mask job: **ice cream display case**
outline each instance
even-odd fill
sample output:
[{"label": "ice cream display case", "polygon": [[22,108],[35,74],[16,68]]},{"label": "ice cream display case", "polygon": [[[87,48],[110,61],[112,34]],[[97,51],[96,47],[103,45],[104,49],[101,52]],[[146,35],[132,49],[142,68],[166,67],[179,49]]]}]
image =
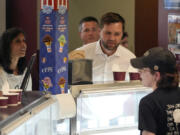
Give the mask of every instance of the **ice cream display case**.
[{"label": "ice cream display case", "polygon": [[59,111],[60,112],[59,104],[55,96],[48,94],[42,95],[42,93],[38,92],[29,92],[28,94],[27,92],[25,97],[23,97],[22,104],[15,107],[9,107],[4,109],[0,109],[0,135],[69,135],[70,133],[70,120],[67,116],[67,118],[63,118],[61,119]]},{"label": "ice cream display case", "polygon": [[119,83],[94,84],[90,85],[78,85],[72,86],[70,90],[71,90],[72,94],[75,98],[77,106],[77,113],[76,117],[71,119],[71,135],[110,135],[122,135],[126,134],[133,135],[140,135],[137,127],[138,123],[138,107],[140,99],[152,91],[150,88],[144,87],[138,82],[121,82]]},{"label": "ice cream display case", "polygon": [[[30,97],[25,98],[21,105],[14,108],[9,108],[4,110],[0,109],[0,135],[16,135],[20,134],[25,135],[126,135],[124,134],[133,135],[139,135],[139,132],[137,128],[138,120],[138,106],[140,99],[152,91],[150,88],[143,87],[140,83],[141,82],[133,81],[131,82],[116,82],[96,84],[78,85],[71,85],[69,89],[71,93],[67,94],[51,95],[50,97],[33,93],[29,95]],[[71,95],[72,99],[69,97]],[[76,109],[71,109],[74,107]]]}]

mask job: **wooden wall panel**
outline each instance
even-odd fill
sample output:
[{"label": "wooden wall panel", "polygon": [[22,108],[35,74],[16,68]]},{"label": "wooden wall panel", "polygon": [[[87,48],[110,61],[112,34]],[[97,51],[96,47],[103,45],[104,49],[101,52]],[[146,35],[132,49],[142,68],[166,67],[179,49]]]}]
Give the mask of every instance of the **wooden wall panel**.
[{"label": "wooden wall panel", "polygon": [[158,19],[158,0],[136,0],[135,5],[135,52],[136,56],[140,56],[148,49],[152,47],[157,46],[158,40]]}]

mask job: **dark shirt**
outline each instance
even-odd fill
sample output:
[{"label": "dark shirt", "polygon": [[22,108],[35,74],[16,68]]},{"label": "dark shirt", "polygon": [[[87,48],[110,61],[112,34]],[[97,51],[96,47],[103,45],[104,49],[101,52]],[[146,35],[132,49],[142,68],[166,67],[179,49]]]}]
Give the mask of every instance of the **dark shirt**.
[{"label": "dark shirt", "polygon": [[179,135],[180,131],[177,129],[180,129],[180,128],[179,124],[174,123],[173,115],[173,111],[176,109],[180,109],[180,89],[178,88],[176,89],[171,89],[167,90],[157,89],[148,95],[141,99],[139,106],[139,123],[138,127],[140,131],[145,130],[156,134],[157,135]]}]

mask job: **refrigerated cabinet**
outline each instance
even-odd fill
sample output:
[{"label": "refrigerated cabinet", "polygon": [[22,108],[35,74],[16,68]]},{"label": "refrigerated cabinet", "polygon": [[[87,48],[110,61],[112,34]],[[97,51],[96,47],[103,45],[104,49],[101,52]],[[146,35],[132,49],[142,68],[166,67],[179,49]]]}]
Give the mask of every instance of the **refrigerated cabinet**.
[{"label": "refrigerated cabinet", "polygon": [[58,103],[55,97],[51,95],[42,95],[42,93],[38,92],[29,92],[23,99],[22,104],[16,107],[9,107],[6,109],[0,109],[0,135],[69,135],[70,133],[70,128],[69,124],[70,119],[69,118],[59,119],[59,110],[62,108],[59,108]]},{"label": "refrigerated cabinet", "polygon": [[139,132],[137,128],[138,120],[138,106],[140,99],[152,91],[150,88],[143,87],[139,82],[120,82],[116,83],[112,83],[98,84],[80,85],[76,85],[70,86],[70,91],[74,98],[76,103],[76,117],[70,118],[59,119],[59,113],[58,102],[52,96],[48,97],[38,97],[26,106],[18,110],[14,113],[8,116],[4,111],[0,111],[1,115],[0,127],[1,135],[43,135],[106,135],[139,135]]},{"label": "refrigerated cabinet", "polygon": [[77,113],[76,117],[71,120],[71,135],[76,135],[74,134],[81,135],[122,135],[126,134],[131,135],[139,135],[139,132],[137,128],[138,120],[138,106],[140,99],[152,91],[150,88],[143,87],[143,86],[136,82],[137,83],[118,83],[102,84],[86,85],[72,86],[71,91],[74,96],[76,100],[77,108]]}]

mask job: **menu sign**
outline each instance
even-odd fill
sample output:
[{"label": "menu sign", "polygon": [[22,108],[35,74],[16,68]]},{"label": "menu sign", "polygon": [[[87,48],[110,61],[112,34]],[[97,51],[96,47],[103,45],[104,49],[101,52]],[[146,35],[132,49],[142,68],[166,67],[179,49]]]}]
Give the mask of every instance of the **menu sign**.
[{"label": "menu sign", "polygon": [[164,7],[167,9],[180,9],[180,0],[164,0]]},{"label": "menu sign", "polygon": [[68,84],[68,35],[68,0],[41,0],[40,22],[40,61],[39,59],[40,65],[39,69],[40,73],[40,91],[49,91],[53,94],[67,93],[68,88],[67,84]]}]

